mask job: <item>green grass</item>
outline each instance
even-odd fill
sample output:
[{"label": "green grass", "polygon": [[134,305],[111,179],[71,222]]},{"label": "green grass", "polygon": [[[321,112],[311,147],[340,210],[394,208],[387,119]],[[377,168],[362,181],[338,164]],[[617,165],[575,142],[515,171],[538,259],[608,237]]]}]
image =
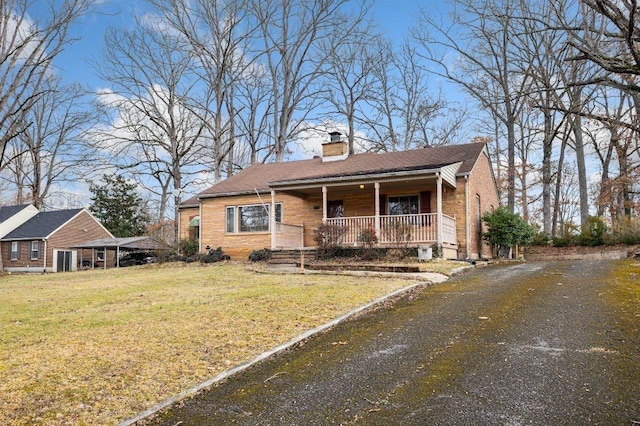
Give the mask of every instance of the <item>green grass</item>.
[{"label": "green grass", "polygon": [[304,331],[317,326],[371,300],[409,284],[406,280],[323,275],[274,275],[253,273],[240,264],[182,266],[174,264],[143,267],[42,275],[11,275],[0,277],[0,396],[0,424],[116,424],[160,401],[291,339]]}]

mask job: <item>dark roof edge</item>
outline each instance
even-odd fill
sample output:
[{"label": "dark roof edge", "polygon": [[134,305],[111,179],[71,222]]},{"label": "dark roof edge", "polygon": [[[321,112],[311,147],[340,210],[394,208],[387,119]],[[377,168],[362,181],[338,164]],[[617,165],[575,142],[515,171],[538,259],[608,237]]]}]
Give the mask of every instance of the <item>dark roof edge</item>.
[{"label": "dark roof edge", "polygon": [[256,192],[263,194],[270,194],[271,189],[262,189],[256,190],[255,188],[252,190],[248,190],[236,191],[220,193],[213,193],[205,194],[203,193],[197,196],[199,198],[197,199],[218,198],[234,196],[247,195],[256,194]]},{"label": "dark roof edge", "polygon": [[445,167],[455,163],[450,163],[427,169],[396,169],[396,171],[388,171],[372,173],[355,174],[351,174],[344,176],[330,176],[314,178],[300,179],[285,181],[271,182],[270,186],[274,188],[286,186],[304,185],[326,183],[332,183],[356,181],[366,179],[385,179],[402,178],[408,176],[435,174],[440,171]]}]

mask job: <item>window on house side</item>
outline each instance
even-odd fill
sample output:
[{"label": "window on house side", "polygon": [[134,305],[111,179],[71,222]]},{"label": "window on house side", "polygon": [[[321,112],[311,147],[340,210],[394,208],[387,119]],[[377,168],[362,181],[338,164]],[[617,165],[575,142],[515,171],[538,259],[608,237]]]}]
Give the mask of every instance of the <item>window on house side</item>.
[{"label": "window on house side", "polygon": [[13,241],[11,244],[11,260],[18,260],[20,256],[20,245],[19,241]]},{"label": "window on house side", "polygon": [[[266,232],[270,230],[269,215],[270,205],[244,205],[246,206],[230,207],[225,208],[227,212],[226,223],[227,233],[238,232]],[[282,223],[282,204],[277,202],[275,212],[275,219],[277,223]],[[238,227],[236,232],[236,225]]]},{"label": "window on house side", "polygon": [[238,208],[239,219],[240,223],[240,232],[261,232],[269,230],[269,217],[268,206],[256,205],[252,205],[250,206],[242,206]]},{"label": "window on house side", "polygon": [[226,210],[226,232],[229,233],[234,233],[235,231],[235,223],[236,225],[235,218],[235,207],[227,207]]},{"label": "window on house side", "polygon": [[40,241],[32,241],[31,244],[31,250],[30,256],[32,260],[36,260],[40,259]]}]

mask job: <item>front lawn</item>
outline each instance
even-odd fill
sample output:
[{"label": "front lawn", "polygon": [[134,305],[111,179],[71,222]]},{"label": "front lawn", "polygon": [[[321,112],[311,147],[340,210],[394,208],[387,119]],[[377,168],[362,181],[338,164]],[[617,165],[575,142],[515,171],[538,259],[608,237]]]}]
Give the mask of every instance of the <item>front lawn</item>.
[{"label": "front lawn", "polygon": [[115,424],[138,413],[160,401],[216,375],[300,334],[378,297],[410,284],[406,280],[324,275],[272,275],[250,272],[243,265],[229,264],[207,266],[168,264],[129,268],[40,275],[7,275],[0,278],[0,424]]}]

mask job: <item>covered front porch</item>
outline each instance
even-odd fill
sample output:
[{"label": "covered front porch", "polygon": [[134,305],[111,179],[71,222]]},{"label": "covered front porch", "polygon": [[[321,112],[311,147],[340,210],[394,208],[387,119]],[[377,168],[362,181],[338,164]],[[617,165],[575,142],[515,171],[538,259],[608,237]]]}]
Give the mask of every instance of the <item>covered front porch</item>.
[{"label": "covered front porch", "polygon": [[435,170],[379,176],[375,177],[345,178],[335,177],[319,182],[285,182],[272,185],[270,211],[275,212],[279,194],[293,195],[300,199],[307,214],[288,214],[288,205],[283,205],[282,221],[277,221],[275,214],[270,215],[271,249],[295,249],[311,247],[315,244],[310,242],[313,230],[323,223],[341,228],[339,244],[352,247],[362,245],[364,234],[374,232],[377,247],[412,247],[431,245],[457,250],[456,214],[452,207],[445,211],[445,205],[453,206],[445,200],[453,198],[456,185],[455,173],[458,163]]},{"label": "covered front porch", "polygon": [[[324,222],[328,224],[343,227],[344,231],[340,241],[341,245],[361,245],[363,233],[369,230],[374,230],[379,246],[391,246],[401,244],[412,246],[427,244],[450,245],[456,245],[456,218],[443,214],[439,220],[438,213],[425,213],[421,214],[386,215],[332,218],[327,218]],[[441,234],[439,229],[441,224]]]}]

